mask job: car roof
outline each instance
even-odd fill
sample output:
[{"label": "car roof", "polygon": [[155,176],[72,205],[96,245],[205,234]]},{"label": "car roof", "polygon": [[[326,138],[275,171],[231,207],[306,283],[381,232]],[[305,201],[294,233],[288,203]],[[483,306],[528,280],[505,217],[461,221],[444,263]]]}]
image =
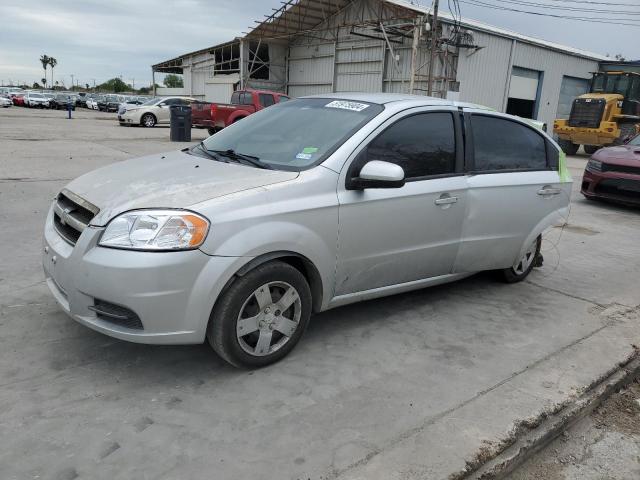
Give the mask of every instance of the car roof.
[{"label": "car roof", "polygon": [[471,103],[448,100],[434,97],[419,95],[392,93],[372,93],[358,92],[346,93],[332,93],[307,96],[298,98],[323,98],[341,100],[348,100],[379,104],[383,105],[398,102],[404,102],[428,106],[441,106],[471,108],[493,111],[491,108]]}]

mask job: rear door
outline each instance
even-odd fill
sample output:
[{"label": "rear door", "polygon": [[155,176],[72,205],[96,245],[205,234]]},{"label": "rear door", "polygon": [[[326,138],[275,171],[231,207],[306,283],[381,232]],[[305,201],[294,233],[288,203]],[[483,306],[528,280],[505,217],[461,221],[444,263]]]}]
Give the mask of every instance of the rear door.
[{"label": "rear door", "polygon": [[[338,258],[336,276],[336,296],[419,280],[451,273],[457,253],[465,211],[466,181],[462,168],[462,139],[458,111],[447,110],[417,109],[396,116],[386,121],[354,154],[353,159],[345,164],[338,187],[339,219]],[[373,159],[399,164],[405,171],[406,184],[402,188],[353,190],[346,189],[346,179],[356,177],[364,164]]]},{"label": "rear door", "polygon": [[454,271],[459,273],[510,267],[515,263],[525,242],[532,241],[531,234],[562,219],[563,210],[569,203],[571,183],[561,183],[558,171],[558,150],[539,130],[514,118],[475,111],[465,113],[465,124],[468,154],[466,160],[468,190],[467,211],[462,231],[462,240],[456,261]]}]

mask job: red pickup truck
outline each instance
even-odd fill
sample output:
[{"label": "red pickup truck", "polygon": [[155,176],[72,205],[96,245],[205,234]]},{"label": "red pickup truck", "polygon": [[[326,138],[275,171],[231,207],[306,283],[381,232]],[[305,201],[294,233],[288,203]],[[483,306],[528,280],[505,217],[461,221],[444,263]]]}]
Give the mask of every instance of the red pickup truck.
[{"label": "red pickup truck", "polygon": [[212,134],[237,121],[274,104],[289,100],[291,99],[286,95],[270,91],[246,89],[235,91],[232,95],[230,104],[225,104],[201,102],[194,102],[192,105],[192,126],[196,128],[207,128],[210,134]]}]

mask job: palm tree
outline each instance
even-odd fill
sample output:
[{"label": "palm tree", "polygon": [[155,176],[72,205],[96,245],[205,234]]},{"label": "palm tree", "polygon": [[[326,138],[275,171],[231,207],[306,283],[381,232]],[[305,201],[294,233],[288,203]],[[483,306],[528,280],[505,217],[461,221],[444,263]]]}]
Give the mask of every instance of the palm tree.
[{"label": "palm tree", "polygon": [[46,88],[47,79],[46,78],[42,78],[41,81],[43,86]]},{"label": "palm tree", "polygon": [[48,63],[51,67],[52,72],[51,79],[52,84],[53,82],[53,70],[57,64],[57,59],[53,58],[55,57],[50,57],[48,61]]},{"label": "palm tree", "polygon": [[40,61],[43,67],[45,75],[45,79],[46,77],[46,71],[48,64],[49,66],[50,59],[51,58],[44,54],[40,56]]}]

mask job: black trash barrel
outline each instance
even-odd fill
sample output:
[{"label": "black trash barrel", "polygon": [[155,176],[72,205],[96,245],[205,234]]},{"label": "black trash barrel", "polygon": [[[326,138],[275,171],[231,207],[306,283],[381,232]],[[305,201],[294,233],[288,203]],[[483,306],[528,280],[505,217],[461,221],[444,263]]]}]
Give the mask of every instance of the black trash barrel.
[{"label": "black trash barrel", "polygon": [[173,105],[170,109],[170,140],[176,142],[191,142],[191,128],[192,116],[191,107],[186,105]]}]

